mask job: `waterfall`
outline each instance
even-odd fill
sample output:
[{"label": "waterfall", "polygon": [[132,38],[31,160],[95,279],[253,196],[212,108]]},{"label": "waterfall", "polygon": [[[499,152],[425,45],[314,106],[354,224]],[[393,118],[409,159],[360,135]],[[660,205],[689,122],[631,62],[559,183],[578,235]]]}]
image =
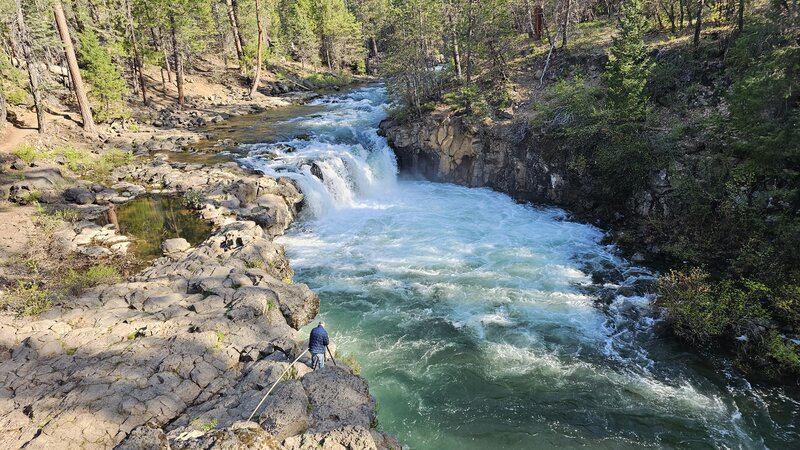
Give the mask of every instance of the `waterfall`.
[{"label": "waterfall", "polygon": [[353,91],[342,95],[324,96],[313,101],[310,105],[324,107],[319,113],[298,117],[277,123],[275,127],[296,131],[291,139],[243,146],[248,152],[242,163],[272,176],[283,176],[293,179],[305,195],[304,213],[318,218],[333,210],[358,207],[362,199],[389,190],[396,184],[397,166],[394,154],[384,138],[378,135],[378,124],[386,115],[387,103],[385,89],[381,86],[372,86]]}]

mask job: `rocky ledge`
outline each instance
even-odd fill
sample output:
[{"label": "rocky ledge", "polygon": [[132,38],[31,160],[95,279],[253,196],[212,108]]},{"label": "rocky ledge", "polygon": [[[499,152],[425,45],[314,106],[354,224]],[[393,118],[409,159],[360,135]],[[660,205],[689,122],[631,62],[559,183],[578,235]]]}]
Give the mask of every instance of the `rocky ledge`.
[{"label": "rocky ledge", "polygon": [[35,319],[0,314],[0,432],[3,448],[240,449],[400,449],[397,440],[376,430],[375,400],[368,391],[367,381],[342,365],[311,372],[307,356],[285,375],[251,422],[245,421],[270,387],[304,348],[298,329],[316,317],[320,299],[306,285],[291,283],[292,271],[281,247],[272,241],[294,221],[303,198],[292,182],[243,172],[233,164],[213,166],[171,164],[158,160],[120,170],[116,176],[161,192],[181,193],[191,190],[201,194],[200,213],[217,226],[215,233],[195,248],[170,242],[167,254],[138,275],[122,283],[96,287],[76,299],[66,300]]}]

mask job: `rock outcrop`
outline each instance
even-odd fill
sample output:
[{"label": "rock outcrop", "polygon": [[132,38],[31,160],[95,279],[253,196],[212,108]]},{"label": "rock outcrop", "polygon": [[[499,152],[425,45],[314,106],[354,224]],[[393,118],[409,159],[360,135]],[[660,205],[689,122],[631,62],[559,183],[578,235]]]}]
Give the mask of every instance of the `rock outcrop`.
[{"label": "rock outcrop", "polygon": [[[379,128],[395,151],[400,171],[435,181],[451,182],[471,187],[488,187],[508,194],[521,201],[557,205],[568,209],[583,219],[600,221],[606,224],[621,224],[620,228],[636,231],[639,222],[655,216],[669,214],[672,189],[668,173],[662,170],[652,174],[649,188],[630,200],[623,208],[603,202],[595,193],[602,191],[598,180],[580,174],[570,165],[574,163],[574,155],[560,151],[548,137],[540,134],[523,118],[470,125],[462,116],[436,111],[408,124],[386,119]],[[639,240],[649,246],[644,251],[654,252],[653,243],[648,241],[649,237],[644,232]]]},{"label": "rock outcrop", "polygon": [[[342,366],[311,373],[308,356],[281,378],[290,363],[304,350],[296,330],[313,320],[319,309],[319,297],[305,285],[292,283],[292,271],[281,247],[272,241],[294,221],[303,197],[291,181],[244,173],[234,165],[204,166],[169,164],[157,161],[119,170],[115,175],[162,192],[182,193],[191,190],[200,193],[199,213],[218,227],[201,245],[188,249],[185,242],[166,242],[166,255],[126,282],[96,287],[75,299],[66,300],[34,319],[0,313],[0,447],[7,448],[233,449],[400,448],[394,439],[375,431],[375,402],[364,379]],[[116,237],[105,228],[86,226],[88,242]],[[245,422],[271,385],[283,378],[251,422]],[[63,245],[77,247],[82,231],[63,237]],[[81,203],[86,190],[69,192],[68,196]]]}]

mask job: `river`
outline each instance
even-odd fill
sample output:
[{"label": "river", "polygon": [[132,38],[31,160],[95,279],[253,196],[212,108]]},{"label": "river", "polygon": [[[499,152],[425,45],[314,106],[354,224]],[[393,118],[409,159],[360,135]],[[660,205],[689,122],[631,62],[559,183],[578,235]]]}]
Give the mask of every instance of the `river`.
[{"label": "river", "polygon": [[723,360],[698,356],[655,330],[659,322],[650,307],[654,273],[620,258],[613,247],[600,244],[603,232],[595,227],[570,221],[563,210],[519,204],[507,196],[487,190],[399,178],[393,153],[376,129],[386,114],[387,95],[381,86],[372,86],[319,98],[309,104],[274,113],[235,119],[223,126],[240,143],[241,163],[272,175],[293,177],[306,196],[302,219],[282,239],[299,281],[308,284],[321,295],[321,315],[340,351],[356,357],[377,400],[380,429],[394,434],[411,449],[590,448],[798,448],[800,416],[799,396],[776,387],[752,385]]}]

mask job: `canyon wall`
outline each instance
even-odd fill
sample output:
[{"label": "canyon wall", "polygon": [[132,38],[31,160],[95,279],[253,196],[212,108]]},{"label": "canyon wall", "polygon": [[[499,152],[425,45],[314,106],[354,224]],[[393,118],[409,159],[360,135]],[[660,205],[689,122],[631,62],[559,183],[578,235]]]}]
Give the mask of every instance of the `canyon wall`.
[{"label": "canyon wall", "polygon": [[646,225],[652,218],[669,216],[672,188],[668,171],[654,169],[648,187],[622,205],[602,199],[600,181],[584,173],[575,164],[575,155],[559,149],[552,139],[537,130],[523,118],[509,117],[505,120],[473,123],[461,116],[447,112],[436,111],[406,123],[391,119],[381,122],[381,131],[395,151],[401,172],[435,181],[450,182],[471,187],[487,187],[507,194],[520,201],[559,206],[571,211],[577,219],[596,223],[612,229],[612,235],[626,234],[641,245],[625,249],[637,254],[637,259],[659,253],[658,245]]}]

